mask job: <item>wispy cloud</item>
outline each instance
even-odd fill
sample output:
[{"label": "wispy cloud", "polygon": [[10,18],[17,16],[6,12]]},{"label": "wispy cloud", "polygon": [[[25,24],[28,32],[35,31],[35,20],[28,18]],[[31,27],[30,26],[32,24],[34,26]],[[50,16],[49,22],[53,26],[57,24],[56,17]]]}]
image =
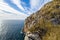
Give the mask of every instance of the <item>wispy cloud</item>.
[{"label": "wispy cloud", "polygon": [[30,0],[30,3],[32,12],[36,12],[36,11],[40,10],[41,7],[45,4],[53,0]]},{"label": "wispy cloud", "polygon": [[46,3],[52,0],[0,0],[0,19],[24,19],[28,16],[32,14],[32,13],[37,11],[38,10]]},{"label": "wispy cloud", "polygon": [[0,21],[2,19],[6,20],[7,19],[16,19],[14,20],[18,19],[22,20],[20,19],[25,19],[27,16],[28,15],[20,14],[21,15],[17,14],[17,15],[9,13],[8,15],[8,12],[4,11],[0,11]]},{"label": "wispy cloud", "polygon": [[17,7],[24,11],[24,9],[22,5],[21,6],[21,1],[19,0],[11,0],[13,3],[17,5]]},{"label": "wispy cloud", "polygon": [[[11,7],[6,3],[4,3],[4,0],[0,0],[0,19],[25,19],[28,15],[25,14],[16,10]],[[1,11],[2,9],[6,11]],[[11,14],[7,13],[9,12],[13,14]],[[14,15],[15,14],[17,15]]]}]

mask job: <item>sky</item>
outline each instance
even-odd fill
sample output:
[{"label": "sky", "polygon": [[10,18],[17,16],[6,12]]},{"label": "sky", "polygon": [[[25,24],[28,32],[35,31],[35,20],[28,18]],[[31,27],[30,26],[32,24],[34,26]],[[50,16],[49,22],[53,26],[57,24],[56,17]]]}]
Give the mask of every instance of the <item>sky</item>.
[{"label": "sky", "polygon": [[44,7],[44,3],[45,4],[51,1],[52,0],[0,0],[0,20],[11,20],[12,19],[17,20],[15,19],[19,20],[23,20],[27,18],[27,17],[33,13],[37,12],[43,5]]}]

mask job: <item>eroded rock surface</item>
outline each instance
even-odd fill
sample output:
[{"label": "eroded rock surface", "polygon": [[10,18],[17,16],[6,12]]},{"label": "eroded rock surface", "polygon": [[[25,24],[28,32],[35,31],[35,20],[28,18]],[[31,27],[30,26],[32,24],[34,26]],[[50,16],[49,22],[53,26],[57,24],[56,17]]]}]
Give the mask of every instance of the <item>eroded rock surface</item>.
[{"label": "eroded rock surface", "polygon": [[25,35],[25,40],[60,40],[60,0],[54,0],[46,4],[37,12],[28,17],[25,21],[24,31],[26,36]]}]

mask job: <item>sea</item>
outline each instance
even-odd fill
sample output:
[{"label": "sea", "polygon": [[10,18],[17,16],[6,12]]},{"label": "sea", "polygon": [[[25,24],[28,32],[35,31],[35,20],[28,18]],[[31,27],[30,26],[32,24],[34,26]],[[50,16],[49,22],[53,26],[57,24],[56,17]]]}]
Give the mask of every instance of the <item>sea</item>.
[{"label": "sea", "polygon": [[2,20],[4,21],[0,21],[0,40],[24,40],[24,33],[22,32],[24,25],[24,20]]}]

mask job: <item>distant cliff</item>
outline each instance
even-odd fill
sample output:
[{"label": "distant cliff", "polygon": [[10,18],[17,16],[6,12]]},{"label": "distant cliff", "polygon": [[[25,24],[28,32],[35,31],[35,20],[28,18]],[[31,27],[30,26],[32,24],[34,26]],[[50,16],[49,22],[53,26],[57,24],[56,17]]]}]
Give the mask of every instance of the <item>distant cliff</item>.
[{"label": "distant cliff", "polygon": [[25,40],[60,40],[60,0],[54,0],[44,5],[40,10],[35,13],[34,13],[28,17],[27,18],[25,21],[24,29],[25,35]]}]

